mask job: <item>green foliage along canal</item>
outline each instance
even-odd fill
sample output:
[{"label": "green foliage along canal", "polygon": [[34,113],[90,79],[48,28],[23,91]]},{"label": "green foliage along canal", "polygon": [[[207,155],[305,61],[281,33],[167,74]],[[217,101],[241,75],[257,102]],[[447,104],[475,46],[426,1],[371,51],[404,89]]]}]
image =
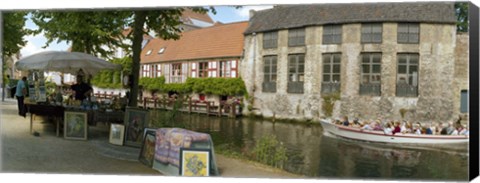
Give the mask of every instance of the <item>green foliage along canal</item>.
[{"label": "green foliage along canal", "polygon": [[[416,180],[459,180],[466,181],[468,176],[468,154],[467,145],[441,146],[397,146],[355,141],[337,138],[324,132],[321,126],[315,124],[285,123],[279,122],[273,123],[269,121],[259,119],[245,118],[232,119],[193,114],[177,113],[174,125],[201,132],[209,133],[213,138],[216,152],[232,156],[264,162],[274,161],[271,166],[279,167],[293,173],[302,174],[310,177],[327,178],[375,179]],[[272,156],[273,160],[258,159],[265,156],[257,152],[273,152]],[[276,151],[266,146],[273,144],[277,146]],[[285,159],[282,153],[287,154]],[[161,112],[164,114],[169,112]]]}]

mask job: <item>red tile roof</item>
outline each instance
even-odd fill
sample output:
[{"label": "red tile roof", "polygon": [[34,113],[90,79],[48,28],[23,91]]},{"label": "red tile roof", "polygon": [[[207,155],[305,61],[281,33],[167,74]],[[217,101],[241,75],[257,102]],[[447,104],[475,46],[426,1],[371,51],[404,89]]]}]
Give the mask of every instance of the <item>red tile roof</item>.
[{"label": "red tile roof", "polygon": [[[122,35],[126,37],[129,35],[127,34],[130,34],[132,30],[129,26],[128,28],[126,28],[122,31]],[[147,34],[144,34],[143,37],[144,40],[153,39],[153,37]],[[133,35],[132,36],[133,38]]]},{"label": "red tile roof", "polygon": [[[244,38],[243,33],[246,29],[248,25],[248,22],[239,22],[237,23],[225,24],[184,32],[179,40],[164,40],[157,38],[151,40],[143,49],[141,55],[141,63],[149,63],[186,60],[214,58],[231,57],[241,57],[243,52]],[[162,48],[166,48],[162,54],[158,54],[158,51]],[[150,50],[151,50],[149,55],[145,54]]]}]

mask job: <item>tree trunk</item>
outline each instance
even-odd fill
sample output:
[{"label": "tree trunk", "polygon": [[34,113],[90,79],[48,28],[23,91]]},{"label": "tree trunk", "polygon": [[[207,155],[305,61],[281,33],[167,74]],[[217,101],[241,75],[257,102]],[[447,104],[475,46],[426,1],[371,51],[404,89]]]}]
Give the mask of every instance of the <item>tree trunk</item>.
[{"label": "tree trunk", "polygon": [[134,24],[132,28],[133,33],[132,50],[132,75],[131,88],[129,102],[129,106],[132,107],[137,107],[138,105],[138,100],[139,84],[138,86],[139,80],[140,60],[141,48],[141,44],[143,40],[143,36],[144,32],[143,29],[146,18],[146,12],[142,11],[135,11],[134,14]]}]

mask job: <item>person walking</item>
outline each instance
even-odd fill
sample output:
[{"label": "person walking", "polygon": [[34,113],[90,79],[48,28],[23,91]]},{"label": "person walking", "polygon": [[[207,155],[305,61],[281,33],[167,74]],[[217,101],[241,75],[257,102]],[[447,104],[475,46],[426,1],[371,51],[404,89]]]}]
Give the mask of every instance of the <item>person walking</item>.
[{"label": "person walking", "polygon": [[26,117],[26,112],[24,104],[24,100],[27,92],[26,85],[25,81],[26,83],[27,78],[25,76],[19,81],[18,81],[16,89],[15,95],[17,99],[18,109],[18,114],[21,116]]}]

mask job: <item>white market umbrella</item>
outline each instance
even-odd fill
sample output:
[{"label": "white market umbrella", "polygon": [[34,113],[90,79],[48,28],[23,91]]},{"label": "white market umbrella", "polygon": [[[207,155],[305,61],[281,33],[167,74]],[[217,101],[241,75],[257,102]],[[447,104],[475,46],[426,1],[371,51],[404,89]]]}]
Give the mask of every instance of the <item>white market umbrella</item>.
[{"label": "white market umbrella", "polygon": [[65,73],[75,74],[81,69],[86,74],[90,74],[94,75],[99,72],[103,70],[117,70],[121,69],[121,65],[112,63],[88,54],[84,53],[77,52],[57,51],[44,51],[46,52],[37,53],[21,59],[15,63],[16,69],[21,70],[28,70],[51,71],[55,71]]}]

